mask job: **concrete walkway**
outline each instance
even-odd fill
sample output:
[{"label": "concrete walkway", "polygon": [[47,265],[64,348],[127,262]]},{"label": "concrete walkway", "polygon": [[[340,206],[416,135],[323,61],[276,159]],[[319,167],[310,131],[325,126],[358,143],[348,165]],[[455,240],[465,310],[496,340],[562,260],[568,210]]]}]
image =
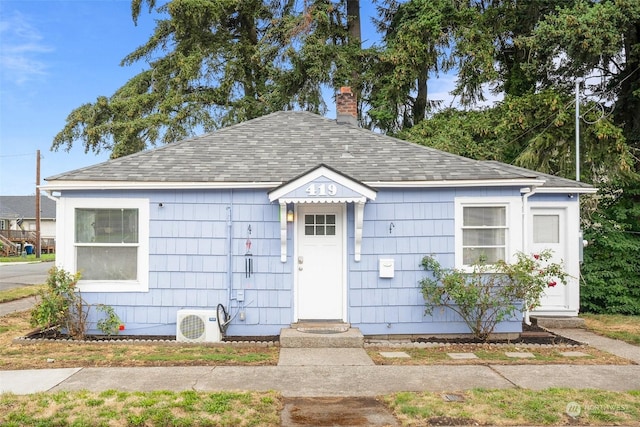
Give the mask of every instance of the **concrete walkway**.
[{"label": "concrete walkway", "polygon": [[[525,388],[539,390],[551,387],[591,388],[615,391],[640,390],[640,348],[617,340],[602,337],[582,329],[561,329],[552,332],[633,361],[635,365],[614,366],[606,365],[441,365],[411,366],[375,365],[362,348],[281,348],[278,366],[238,367],[223,366],[217,367],[200,366],[182,367],[116,368],[78,368],[0,371],[0,393],[28,394],[48,391],[79,390],[102,391],[112,389],[125,391],[184,390],[214,391],[229,390],[263,391],[276,389],[286,397],[357,396],[374,396],[401,391],[459,391],[474,388]],[[0,315],[28,309],[34,304],[34,297],[0,305]]]},{"label": "concrete walkway", "polygon": [[550,331],[554,333],[579,342],[587,344],[595,348],[615,355],[624,358],[631,360],[640,365],[640,347],[629,344],[622,341],[601,336],[588,331],[585,329],[557,329]]},{"label": "concrete walkway", "polygon": [[[444,365],[410,366],[374,365],[363,349],[283,349],[278,366],[236,367],[225,366],[213,367],[197,366],[181,367],[84,368],[0,371],[0,392],[27,394],[45,391],[70,391],[79,390],[102,391],[113,389],[125,391],[184,390],[211,391],[234,390],[258,391],[275,390],[287,397],[356,396],[374,396],[402,391],[459,391],[474,388],[523,388],[539,390],[551,387],[590,388],[617,391],[640,390],[640,365],[615,366],[611,365]],[[622,348],[631,360],[640,360],[640,346],[628,348],[619,341],[599,337],[586,331],[580,331],[582,337],[598,344],[599,348],[616,354]]]},{"label": "concrete walkway", "polygon": [[36,296],[24,298],[17,300],[0,304],[0,317],[11,313],[25,311],[30,309],[34,306],[37,301]]}]

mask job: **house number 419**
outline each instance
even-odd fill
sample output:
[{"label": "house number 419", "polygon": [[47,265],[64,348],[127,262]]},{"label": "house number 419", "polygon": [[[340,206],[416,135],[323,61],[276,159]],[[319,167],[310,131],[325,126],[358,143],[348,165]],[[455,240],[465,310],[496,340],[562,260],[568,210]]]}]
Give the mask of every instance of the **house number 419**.
[{"label": "house number 419", "polygon": [[309,196],[335,196],[337,193],[337,188],[335,184],[312,184],[307,187],[306,192]]}]

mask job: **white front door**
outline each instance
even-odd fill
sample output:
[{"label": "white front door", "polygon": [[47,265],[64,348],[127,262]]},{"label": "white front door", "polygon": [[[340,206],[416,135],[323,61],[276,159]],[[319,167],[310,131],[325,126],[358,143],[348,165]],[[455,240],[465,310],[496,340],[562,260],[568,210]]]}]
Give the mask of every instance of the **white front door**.
[{"label": "white front door", "polygon": [[299,206],[297,218],[297,252],[295,261],[297,272],[296,306],[298,320],[345,320],[344,255],[344,206],[339,204],[310,204]]},{"label": "white front door", "polygon": [[[566,213],[566,209],[540,208],[531,208],[531,232],[530,236],[531,250],[534,253],[541,252],[545,250],[551,250],[553,255],[550,262],[562,264],[566,272],[567,248],[567,234]],[[536,311],[544,311],[565,310],[569,307],[567,287],[558,280],[556,286],[547,288],[541,300],[541,304]]]}]

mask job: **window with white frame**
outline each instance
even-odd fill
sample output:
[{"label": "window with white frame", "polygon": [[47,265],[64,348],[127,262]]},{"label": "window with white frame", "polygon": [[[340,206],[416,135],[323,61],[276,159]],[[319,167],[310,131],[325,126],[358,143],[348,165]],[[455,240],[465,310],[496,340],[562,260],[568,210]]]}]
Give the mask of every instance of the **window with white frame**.
[{"label": "window with white frame", "polygon": [[77,267],[85,280],[137,280],[137,262],[139,241],[138,228],[138,209],[110,208],[75,208],[75,242]]},{"label": "window with white frame", "polygon": [[65,204],[65,218],[70,220],[67,224],[73,224],[73,228],[66,231],[68,237],[73,232],[72,244],[65,246],[65,268],[81,274],[80,287],[81,291],[148,291],[148,200],[136,199],[66,199]]},{"label": "window with white frame", "polygon": [[507,242],[506,241],[507,226],[506,225],[506,206],[463,206],[462,242],[463,264],[468,265],[479,263],[493,264],[499,260],[505,260]]},{"label": "window with white frame", "polygon": [[517,215],[520,198],[494,198],[489,203],[477,198],[461,198],[456,200],[456,265],[463,267],[468,267],[478,263],[493,264],[500,260],[509,260],[513,251],[520,249],[517,240],[521,235],[521,224]]}]

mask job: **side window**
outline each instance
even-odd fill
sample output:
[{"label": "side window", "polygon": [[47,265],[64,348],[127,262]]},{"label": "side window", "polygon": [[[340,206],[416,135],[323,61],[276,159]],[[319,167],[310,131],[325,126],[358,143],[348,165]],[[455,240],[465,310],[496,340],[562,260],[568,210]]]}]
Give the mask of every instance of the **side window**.
[{"label": "side window", "polygon": [[472,265],[478,262],[492,264],[499,260],[504,260],[506,255],[507,241],[507,210],[506,206],[463,206],[462,233],[462,256],[464,265]]},{"label": "side window", "polygon": [[82,271],[82,280],[138,280],[137,263],[139,243],[138,226],[138,209],[114,209],[76,208],[75,213],[75,246],[77,266],[78,271]]},{"label": "side window", "polygon": [[149,287],[149,199],[64,198],[60,200],[64,211],[63,221],[70,226],[64,228],[64,236],[60,258],[63,268],[73,273],[78,272],[82,275],[78,286],[82,292],[147,292]]}]

